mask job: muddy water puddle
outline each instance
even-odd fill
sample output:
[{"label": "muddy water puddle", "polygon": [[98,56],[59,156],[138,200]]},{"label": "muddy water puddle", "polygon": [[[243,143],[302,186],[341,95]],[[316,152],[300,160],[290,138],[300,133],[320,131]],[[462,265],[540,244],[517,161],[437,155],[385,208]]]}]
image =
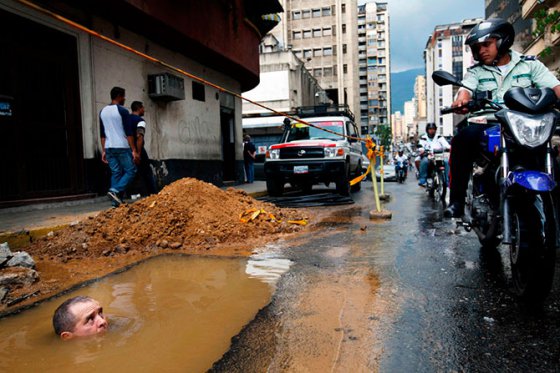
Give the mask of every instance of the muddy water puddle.
[{"label": "muddy water puddle", "polygon": [[[160,371],[204,372],[228,350],[232,338],[270,301],[275,282],[289,267],[289,262],[261,254],[251,259],[200,258],[171,256],[152,259],[117,275],[111,276],[17,315],[0,319],[0,371],[20,372],[39,371],[117,371],[121,372]],[[109,321],[109,330],[104,335],[64,342],[54,335],[51,322],[54,310],[63,300],[76,295],[87,295],[99,300]]]}]

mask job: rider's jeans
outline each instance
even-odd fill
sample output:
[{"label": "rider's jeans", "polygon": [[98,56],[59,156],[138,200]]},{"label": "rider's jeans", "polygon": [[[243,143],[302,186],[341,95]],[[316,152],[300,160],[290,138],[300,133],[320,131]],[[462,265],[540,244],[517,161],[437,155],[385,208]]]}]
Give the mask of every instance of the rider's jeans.
[{"label": "rider's jeans", "polygon": [[[423,157],[420,162],[419,179],[419,184],[425,184],[428,176],[428,171],[429,161],[427,157]],[[444,161],[445,169],[445,176],[444,174],[446,181],[448,178],[449,170],[449,166],[447,161]]]}]

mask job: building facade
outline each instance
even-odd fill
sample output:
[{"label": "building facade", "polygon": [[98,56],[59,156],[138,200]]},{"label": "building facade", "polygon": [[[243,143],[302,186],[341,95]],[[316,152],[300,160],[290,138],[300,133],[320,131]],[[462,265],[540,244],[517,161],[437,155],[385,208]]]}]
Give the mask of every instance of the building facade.
[{"label": "building facade", "polygon": [[420,75],[415,78],[414,93],[415,113],[414,122],[414,126],[417,136],[423,135],[427,121],[426,115],[427,111],[426,88],[426,76]]},{"label": "building facade", "polygon": [[377,126],[382,125],[389,125],[391,105],[390,45],[389,22],[389,14],[386,2],[369,2],[358,7],[358,48],[360,108],[359,116],[361,120],[362,133],[374,133]]},{"label": "building facade", "polygon": [[[109,170],[100,160],[101,149],[98,112],[110,102],[109,92],[114,85],[126,88],[126,105],[137,99],[145,103],[147,124],[146,147],[153,161],[152,167],[161,186],[182,177],[191,176],[218,184],[228,180],[242,180],[243,174],[241,110],[241,99],[173,71],[72,26],[42,11],[11,0],[0,0],[0,41],[11,53],[0,59],[0,126],[6,146],[0,152],[0,172],[5,176],[0,183],[0,205],[35,199],[71,196],[106,192],[109,180]],[[56,1],[37,0],[33,2],[98,33],[218,85],[234,93],[240,93],[256,86],[259,80],[258,46],[263,36],[272,26],[260,16],[283,10],[276,0],[237,0],[226,2],[208,2],[201,0],[178,3],[172,0]],[[149,84],[149,76],[164,74],[176,84],[178,97],[166,96],[164,100]]]},{"label": "building facade", "polygon": [[458,88],[454,86],[445,86],[441,87],[436,85],[431,78],[433,72],[439,70],[446,70],[462,80],[467,68],[474,64],[473,58],[469,48],[464,45],[464,40],[469,31],[482,19],[471,19],[456,23],[436,26],[433,33],[429,38],[424,53],[424,58],[426,66],[426,73],[429,78],[426,84],[426,89],[427,109],[426,118],[427,122],[433,122],[437,124],[438,128],[438,132],[444,136],[453,136],[455,128],[462,117],[458,115],[440,115],[440,108],[444,106],[450,106],[456,94]]},{"label": "building facade", "polygon": [[533,30],[533,19],[522,16],[522,7],[521,3],[532,3],[536,4],[540,2],[538,0],[528,1],[523,0],[519,1],[489,0],[486,0],[485,5],[485,18],[501,18],[506,20],[513,25],[516,35],[513,48],[520,52],[522,52],[531,44],[534,39],[532,34]]},{"label": "building facade", "polygon": [[305,66],[317,80],[319,84],[325,91],[329,99],[335,104],[347,104],[354,113],[359,117],[359,94],[358,71],[357,4],[356,0],[281,0],[284,8],[284,17],[278,26],[271,32],[284,44],[285,48],[293,50],[296,56],[304,62]]},{"label": "building facade", "polygon": [[[532,35],[530,42],[523,51],[525,54],[538,56],[541,61],[560,78],[560,32],[551,30],[552,24],[548,25],[541,30],[537,30],[534,21],[532,29],[537,35]],[[551,15],[560,13],[560,1],[556,0],[520,0],[521,12],[521,16],[525,21],[529,22],[540,13]],[[558,24],[558,17],[554,23]]]}]

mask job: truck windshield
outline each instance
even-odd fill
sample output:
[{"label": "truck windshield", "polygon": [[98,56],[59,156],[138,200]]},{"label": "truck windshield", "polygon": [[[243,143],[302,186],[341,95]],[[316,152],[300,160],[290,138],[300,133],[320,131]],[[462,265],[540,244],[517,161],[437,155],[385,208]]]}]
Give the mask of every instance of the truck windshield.
[{"label": "truck windshield", "polygon": [[[294,124],[289,131],[286,141],[303,140],[326,139],[339,140],[343,138],[343,121],[330,121],[328,122],[310,122],[319,128],[310,127],[301,123]],[[329,132],[323,131],[322,128],[341,134],[339,135]]]}]

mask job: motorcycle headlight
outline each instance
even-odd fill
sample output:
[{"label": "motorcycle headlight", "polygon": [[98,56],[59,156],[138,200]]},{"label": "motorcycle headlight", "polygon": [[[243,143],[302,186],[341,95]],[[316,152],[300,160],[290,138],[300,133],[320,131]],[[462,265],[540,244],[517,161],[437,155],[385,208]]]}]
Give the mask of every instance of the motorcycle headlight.
[{"label": "motorcycle headlight", "polygon": [[272,149],[267,152],[267,158],[272,159],[279,159],[280,157],[280,149]]},{"label": "motorcycle headlight", "polygon": [[519,144],[527,147],[534,148],[544,144],[550,137],[553,131],[556,117],[553,113],[549,113],[537,115],[533,115],[509,111],[505,114],[512,133]]}]

